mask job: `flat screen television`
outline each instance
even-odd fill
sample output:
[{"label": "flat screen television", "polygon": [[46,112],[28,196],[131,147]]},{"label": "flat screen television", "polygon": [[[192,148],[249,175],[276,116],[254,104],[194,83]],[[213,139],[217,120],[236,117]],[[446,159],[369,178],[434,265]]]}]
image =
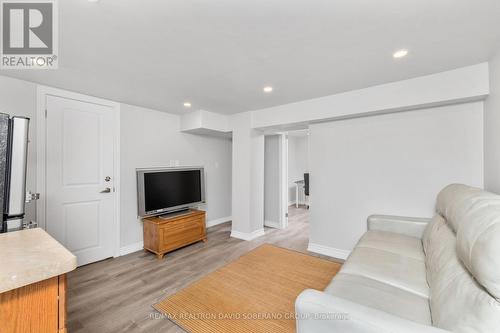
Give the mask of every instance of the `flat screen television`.
[{"label": "flat screen television", "polygon": [[174,212],[184,210],[205,202],[204,167],[181,167],[179,168],[138,169],[137,168],[138,210],[138,216],[141,217],[160,215]]}]

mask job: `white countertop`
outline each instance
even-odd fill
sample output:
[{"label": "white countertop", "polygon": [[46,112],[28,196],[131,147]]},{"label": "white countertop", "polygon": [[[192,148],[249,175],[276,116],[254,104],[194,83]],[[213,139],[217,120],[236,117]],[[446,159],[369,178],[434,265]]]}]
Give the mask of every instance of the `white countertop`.
[{"label": "white countertop", "polygon": [[21,287],[44,280],[66,273],[75,269],[77,265],[77,261],[76,257],[42,229],[36,228],[0,234],[0,293]]}]

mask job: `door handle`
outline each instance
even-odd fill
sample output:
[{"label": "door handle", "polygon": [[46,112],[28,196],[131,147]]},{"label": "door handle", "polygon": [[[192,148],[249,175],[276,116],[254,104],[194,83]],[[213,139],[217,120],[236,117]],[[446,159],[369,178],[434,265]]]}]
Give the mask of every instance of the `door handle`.
[{"label": "door handle", "polygon": [[110,193],[111,191],[111,189],[110,188],[106,188],[103,190],[99,192],[102,193]]}]

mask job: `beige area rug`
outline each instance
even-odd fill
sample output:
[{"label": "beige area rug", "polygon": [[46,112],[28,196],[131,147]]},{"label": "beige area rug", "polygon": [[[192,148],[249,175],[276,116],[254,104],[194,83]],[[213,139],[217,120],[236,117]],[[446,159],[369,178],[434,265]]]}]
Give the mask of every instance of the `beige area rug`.
[{"label": "beige area rug", "polygon": [[154,305],[156,309],[185,330],[194,333],[229,332],[233,333],[248,332],[295,332],[294,304],[298,295],[305,289],[323,290],[340,268],[341,264],[322,259],[294,251],[265,244],[248,253],[208,275],[175,294]]}]

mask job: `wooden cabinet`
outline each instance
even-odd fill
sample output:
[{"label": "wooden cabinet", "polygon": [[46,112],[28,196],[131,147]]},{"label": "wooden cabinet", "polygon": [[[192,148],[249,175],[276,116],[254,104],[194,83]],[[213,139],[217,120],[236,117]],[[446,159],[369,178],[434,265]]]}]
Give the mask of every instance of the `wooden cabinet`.
[{"label": "wooden cabinet", "polygon": [[156,217],[152,217],[143,219],[144,242],[144,249],[151,252],[155,253],[159,259],[162,259],[165,253],[199,241],[206,241],[205,211],[191,210],[183,214],[166,218]]},{"label": "wooden cabinet", "polygon": [[61,275],[9,291],[0,294],[0,333],[66,333],[66,275]]}]

